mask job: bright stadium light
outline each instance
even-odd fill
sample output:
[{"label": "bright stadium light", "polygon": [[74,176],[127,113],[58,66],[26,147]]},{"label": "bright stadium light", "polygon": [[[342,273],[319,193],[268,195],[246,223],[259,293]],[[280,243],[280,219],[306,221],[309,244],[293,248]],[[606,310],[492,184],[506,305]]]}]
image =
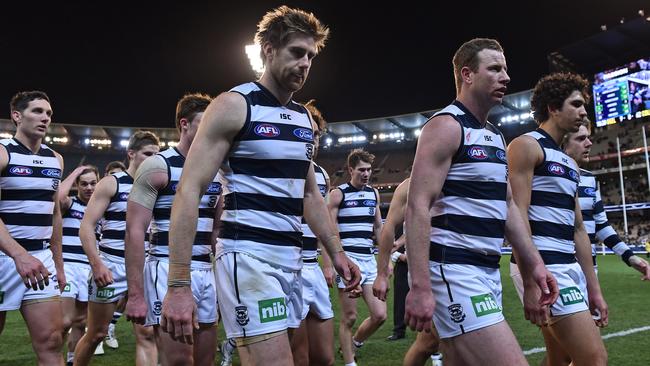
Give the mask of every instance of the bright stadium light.
[{"label": "bright stadium light", "polygon": [[176,141],[170,141],[167,143],[169,147],[176,147],[178,144],[178,142]]},{"label": "bright stadium light", "polygon": [[0,133],[0,138],[13,138],[13,135],[9,133],[3,132],[5,133]]},{"label": "bright stadium light", "polygon": [[120,146],[124,147],[128,147],[129,141],[130,140],[123,139],[121,140],[120,141]]},{"label": "bright stadium light", "polygon": [[414,132],[415,137],[419,137],[419,136],[421,133],[421,129],[416,129]]},{"label": "bright stadium light", "polygon": [[45,139],[46,142],[51,142],[51,137],[50,136],[46,136]]},{"label": "bright stadium light", "polygon": [[254,72],[259,76],[264,72],[264,67],[263,62],[260,55],[261,49],[260,45],[257,44],[245,45],[245,51],[249,59],[250,64]]}]

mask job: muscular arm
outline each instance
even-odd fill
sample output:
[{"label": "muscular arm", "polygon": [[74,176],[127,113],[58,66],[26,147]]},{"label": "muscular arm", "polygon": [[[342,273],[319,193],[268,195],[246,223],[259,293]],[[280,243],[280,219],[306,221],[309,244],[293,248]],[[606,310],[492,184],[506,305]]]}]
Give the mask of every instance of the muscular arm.
[{"label": "muscular arm", "polygon": [[101,179],[98,183],[94,192],[89,201],[80,225],[79,236],[82,243],[83,250],[88,258],[90,264],[94,271],[99,266],[103,265],[97,249],[95,231],[97,222],[101,219],[109,204],[112,196],[116,193],[117,187],[117,181],[114,176],[110,175]]},{"label": "muscular arm", "polygon": [[171,213],[170,244],[169,242],[170,262],[169,281],[189,280],[192,240],[195,236],[198,217],[198,209],[200,197],[215,176],[222,162],[226,156],[236,135],[244,125],[247,113],[247,107],[246,102],[242,96],[236,93],[223,93],[210,103],[204,114],[195,138],[190,148],[178,186]]},{"label": "muscular arm", "polygon": [[68,175],[60,184],[58,188],[58,193],[57,198],[60,204],[62,211],[67,211],[71,205],[72,201],[69,195],[70,191],[76,180],[83,170],[87,168],[86,166],[79,166]]},{"label": "muscular arm", "polygon": [[152,214],[158,194],[168,183],[167,167],[163,159],[158,156],[153,156],[146,159],[137,170],[127,204],[125,246],[125,258],[129,299],[144,296],[143,284],[144,254],[144,241],[147,229],[151,221]]},{"label": "muscular arm", "polygon": [[411,289],[407,297],[407,307],[405,320],[412,329],[419,331],[430,329],[434,306],[434,301],[429,274],[429,259],[430,209],[441,192],[452,162],[453,157],[457,150],[462,136],[461,127],[452,117],[444,115],[434,118],[425,125],[420,136],[414,161],[407,203],[406,215],[407,249],[409,260],[409,272],[411,276]]},{"label": "muscular arm", "polygon": [[[66,283],[62,253],[62,221],[61,208],[59,198],[58,189],[54,194],[53,200],[54,202],[54,207],[52,219],[52,225],[53,229],[50,244],[50,248],[51,249],[59,283],[60,291],[64,290]],[[64,165],[63,159],[59,153],[55,153],[58,160],[61,166],[61,171],[63,171]]]},{"label": "muscular arm", "polygon": [[373,233],[378,246],[378,244],[382,228],[382,221],[380,209],[380,197],[377,189],[372,188],[377,198],[375,209],[375,218],[373,226]]},{"label": "muscular arm", "polygon": [[[379,236],[379,253],[377,263],[377,275],[387,277],[388,273],[389,258],[395,242],[395,232],[397,227],[403,224],[404,220],[408,189],[410,179],[406,178],[396,189],[391,200],[390,207],[386,219]],[[404,237],[403,235],[400,239]]]}]

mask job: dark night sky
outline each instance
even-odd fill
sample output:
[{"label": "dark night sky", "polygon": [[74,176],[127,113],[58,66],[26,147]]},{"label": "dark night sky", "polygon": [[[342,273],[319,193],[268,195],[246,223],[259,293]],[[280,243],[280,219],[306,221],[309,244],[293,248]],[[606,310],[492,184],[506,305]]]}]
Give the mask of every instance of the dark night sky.
[{"label": "dark night sky", "polygon": [[650,13],[650,0],[510,1],[450,2],[453,12],[433,1],[387,1],[391,6],[380,6],[378,1],[238,1],[176,1],[170,6],[159,2],[147,7],[136,2],[52,2],[45,6],[30,2],[25,5],[3,5],[3,18],[0,22],[0,49],[4,52],[0,67],[0,117],[9,118],[8,100],[19,90],[40,89],[48,92],[53,102],[55,122],[106,125],[172,127],[176,100],[186,92],[201,91],[214,95],[254,78],[243,47],[252,41],[256,24],[267,9],[284,4],[312,11],[331,28],[331,38],[323,52],[316,58],[306,85],[295,97],[299,101],[315,98],[329,122],[403,114],[442,107],[455,97],[450,57],[461,43],[476,36],[498,38],[504,46],[512,80],[509,92],[515,92],[531,88],[539,77],[548,72],[547,56],[550,52],[598,32],[601,24],[615,25],[621,17],[632,18],[641,7]]}]

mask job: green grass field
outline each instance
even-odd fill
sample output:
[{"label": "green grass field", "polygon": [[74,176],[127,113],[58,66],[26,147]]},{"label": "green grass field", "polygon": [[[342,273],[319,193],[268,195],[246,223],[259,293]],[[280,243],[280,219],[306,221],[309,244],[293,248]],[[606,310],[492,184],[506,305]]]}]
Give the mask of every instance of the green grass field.
[{"label": "green grass field", "polygon": [[[599,256],[599,276],[604,293],[610,309],[610,325],[602,331],[603,336],[635,328],[650,326],[650,283],[640,281],[637,272],[624,265],[617,256]],[[406,339],[394,342],[384,341],[392,329],[392,296],[389,302],[389,318],[380,330],[367,341],[357,354],[360,365],[400,365],[404,354],[415,337],[414,333],[408,331]],[[7,322],[3,333],[0,337],[0,365],[35,365],[35,358],[27,331],[19,312],[10,312],[7,316]],[[523,319],[523,311],[508,274],[507,255],[502,258],[503,297],[504,313],[523,349],[528,350],[538,347],[543,347],[543,339],[538,329]],[[605,341],[609,356],[609,365],[650,365],[650,331],[647,330],[623,336],[613,337]],[[105,348],[107,354],[93,358],[93,365],[134,365],[134,342],[130,324],[121,319],[116,332],[121,346],[117,351]],[[541,352],[527,356],[531,365],[538,365],[545,353]],[[363,306],[359,306],[358,324],[367,314]],[[337,355],[337,364],[342,364],[341,358]],[[337,301],[334,301],[335,312],[338,307]],[[224,332],[219,331],[221,340]]]}]

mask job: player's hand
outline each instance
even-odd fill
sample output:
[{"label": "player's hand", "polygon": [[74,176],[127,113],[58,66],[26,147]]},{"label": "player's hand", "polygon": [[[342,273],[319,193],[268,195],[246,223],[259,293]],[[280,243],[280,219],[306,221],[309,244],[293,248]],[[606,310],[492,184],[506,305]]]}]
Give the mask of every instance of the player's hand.
[{"label": "player's hand", "polygon": [[172,339],[179,342],[187,344],[193,344],[193,333],[194,329],[199,329],[197,314],[197,308],[190,286],[184,287],[169,287],[166,295],[163,301],[161,320],[160,324],[163,331],[169,333]]},{"label": "player's hand", "polygon": [[554,277],[546,268],[543,262],[540,261],[533,269],[532,274],[532,279],[541,291],[539,299],[539,305],[550,306],[555,303],[559,295],[559,290],[556,279]]},{"label": "player's hand", "polygon": [[39,289],[42,290],[49,285],[49,279],[50,273],[40,260],[39,260],[25,251],[24,253],[18,255],[13,258],[16,269],[23,281],[26,287],[35,290]]},{"label": "player's hand", "polygon": [[323,266],[322,271],[328,287],[333,288],[335,282],[336,274],[334,269],[330,266]]},{"label": "player's hand", "polygon": [[535,282],[524,285],[523,298],[524,311],[525,319],[530,321],[530,322],[539,326],[544,326],[548,325],[550,319],[549,306],[540,304],[540,300],[542,297],[542,292]]},{"label": "player's hand", "polygon": [[629,262],[631,266],[642,274],[641,279],[641,280],[646,281],[650,281],[650,266],[647,261],[635,255],[634,255],[629,258]]},{"label": "player's hand", "polygon": [[405,317],[404,321],[412,330],[420,332],[423,331],[430,332],[432,327],[432,320],[435,304],[433,293],[430,288],[419,289],[415,288],[411,288],[406,297]]},{"label": "player's hand", "polygon": [[111,271],[100,261],[97,265],[92,268],[94,283],[95,282],[98,288],[102,288],[108,286],[114,282]]},{"label": "player's hand", "polygon": [[588,301],[591,314],[599,317],[594,320],[597,326],[602,328],[608,326],[608,306],[603,297],[601,291],[594,291],[588,290]]},{"label": "player's hand", "polygon": [[334,266],[337,272],[346,285],[345,292],[350,292],[360,284],[361,278],[361,274],[358,266],[347,257],[344,252],[338,252],[335,256],[331,258]]},{"label": "player's hand", "polygon": [[390,288],[388,279],[386,275],[377,275],[372,287],[373,295],[382,301],[386,301],[387,294]]},{"label": "player's hand", "polygon": [[59,288],[60,293],[63,293],[64,290],[67,285],[67,280],[65,274],[65,272],[63,268],[57,268],[56,280],[57,280]]},{"label": "player's hand", "polygon": [[127,320],[132,322],[138,324],[144,325],[148,309],[142,294],[137,294],[130,291],[127,300],[125,311],[126,316]]}]

